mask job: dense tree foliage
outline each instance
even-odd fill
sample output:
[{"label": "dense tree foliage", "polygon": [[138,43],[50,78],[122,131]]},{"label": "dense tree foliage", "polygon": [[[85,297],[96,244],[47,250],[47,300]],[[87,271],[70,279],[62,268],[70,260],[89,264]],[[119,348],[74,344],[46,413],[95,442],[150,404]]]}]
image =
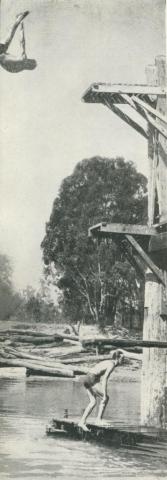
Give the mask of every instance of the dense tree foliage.
[{"label": "dense tree foliage", "polygon": [[145,177],[137,172],[133,162],[125,162],[124,158],[111,159],[96,157],[78,163],[72,175],[63,180],[59,193],[54,202],[50,219],[46,226],[46,234],[42,244],[46,275],[50,275],[54,267],[55,270],[54,281],[62,291],[62,307],[67,317],[74,321],[83,318],[87,321],[94,321],[100,323],[113,322],[117,307],[127,305],[131,306],[138,300],[138,285],[136,281],[136,273],[127,260],[116,246],[111,239],[98,241],[88,240],[88,228],[99,222],[146,223],[147,189],[147,182]]},{"label": "dense tree foliage", "polygon": [[5,320],[9,318],[17,309],[20,304],[20,296],[15,290],[12,283],[12,269],[11,262],[7,255],[1,254],[0,255],[0,320]]}]

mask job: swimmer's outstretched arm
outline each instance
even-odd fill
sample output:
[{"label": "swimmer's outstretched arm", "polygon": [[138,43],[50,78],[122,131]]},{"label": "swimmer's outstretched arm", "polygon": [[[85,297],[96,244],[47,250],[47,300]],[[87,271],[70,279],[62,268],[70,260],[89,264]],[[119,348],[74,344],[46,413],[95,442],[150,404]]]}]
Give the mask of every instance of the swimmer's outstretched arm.
[{"label": "swimmer's outstretched arm", "polygon": [[113,370],[114,370],[115,366],[114,364],[111,366],[110,366],[107,368],[105,373],[102,378],[102,392],[105,398],[106,396],[107,398],[107,387],[108,379]]}]

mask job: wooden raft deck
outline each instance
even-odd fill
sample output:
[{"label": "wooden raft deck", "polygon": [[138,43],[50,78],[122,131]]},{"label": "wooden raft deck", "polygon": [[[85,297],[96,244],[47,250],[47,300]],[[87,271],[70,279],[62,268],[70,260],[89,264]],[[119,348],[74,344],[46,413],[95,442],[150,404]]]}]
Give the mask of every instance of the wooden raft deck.
[{"label": "wooden raft deck", "polygon": [[144,449],[153,449],[154,452],[157,447],[160,448],[167,449],[167,430],[160,430],[152,428],[134,426],[114,425],[109,422],[105,422],[98,426],[93,419],[86,424],[90,431],[86,432],[80,427],[78,425],[79,418],[74,418],[57,418],[52,420],[50,425],[47,428],[47,434],[56,437],[62,437],[74,440],[84,440],[110,446],[119,446],[131,448],[132,447],[139,447]]}]

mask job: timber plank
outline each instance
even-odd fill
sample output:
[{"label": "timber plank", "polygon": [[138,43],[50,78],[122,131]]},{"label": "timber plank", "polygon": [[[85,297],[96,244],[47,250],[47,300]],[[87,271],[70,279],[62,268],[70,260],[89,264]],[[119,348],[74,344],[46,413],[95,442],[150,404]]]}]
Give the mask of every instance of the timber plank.
[{"label": "timber plank", "polygon": [[106,223],[102,222],[100,223],[90,227],[89,230],[89,236],[101,233],[102,234],[125,234],[147,236],[156,236],[158,235],[155,228],[154,227],[150,227],[146,225],[128,224],[110,223]]},{"label": "timber plank", "polygon": [[146,84],[136,85],[121,84],[101,83],[93,83],[95,84],[91,84],[89,88],[87,89],[82,98],[84,102],[92,103],[93,102],[101,102],[100,95],[101,94],[110,94],[114,101],[114,94],[127,94],[131,96],[133,95],[158,96],[156,95],[164,96],[166,91],[165,88],[158,86],[151,86]]},{"label": "timber plank", "polygon": [[110,422],[102,422],[101,424],[97,424],[94,418],[87,422],[87,426],[90,431],[85,432],[78,424],[79,418],[74,418],[58,418],[52,419],[51,423],[47,428],[47,434],[55,437],[62,436],[69,439],[78,440],[84,440],[92,442],[96,442],[101,444],[105,444],[109,446],[130,447],[138,446],[143,443],[143,451],[148,441],[148,448],[147,450],[151,449],[151,444],[154,444],[158,440],[159,442],[163,441],[167,442],[167,432],[156,429],[150,428],[152,429],[146,428],[142,429],[142,427],[136,426],[114,425]]}]

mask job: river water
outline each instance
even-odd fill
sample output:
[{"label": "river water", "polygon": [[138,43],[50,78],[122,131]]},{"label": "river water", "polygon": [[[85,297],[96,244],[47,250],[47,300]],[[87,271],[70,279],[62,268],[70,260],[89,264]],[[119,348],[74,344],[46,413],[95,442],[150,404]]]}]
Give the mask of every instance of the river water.
[{"label": "river water", "polygon": [[[157,455],[154,459],[152,455],[132,451],[125,448],[110,448],[82,441],[76,441],[50,437],[46,435],[46,426],[52,418],[63,414],[67,407],[70,415],[80,415],[87,402],[87,397],[81,382],[50,378],[31,377],[26,378],[24,369],[1,369],[0,374],[0,427],[1,431],[0,442],[0,480],[8,479],[45,480],[53,479],[75,480],[79,478],[83,480],[92,479],[100,480],[114,478],[148,478],[153,479],[166,478],[167,464],[165,454]],[[140,401],[140,383],[117,382],[111,381],[109,387],[110,401],[106,411],[105,417],[111,419],[113,423],[135,424],[139,423]]]}]

